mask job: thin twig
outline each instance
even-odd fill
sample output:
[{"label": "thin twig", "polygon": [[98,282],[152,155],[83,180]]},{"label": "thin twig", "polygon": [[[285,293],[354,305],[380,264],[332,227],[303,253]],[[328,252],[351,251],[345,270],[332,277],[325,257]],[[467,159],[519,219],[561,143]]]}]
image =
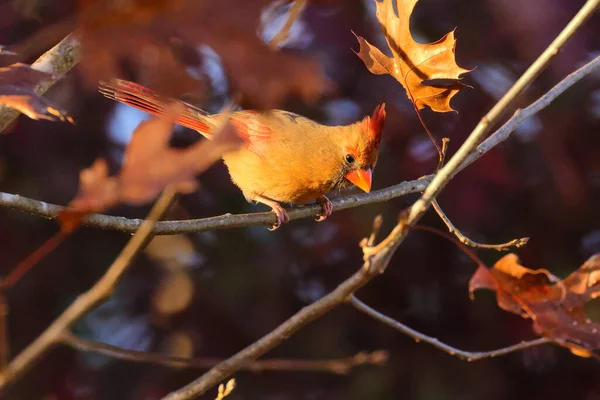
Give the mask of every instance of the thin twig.
[{"label": "thin twig", "polygon": [[[274,359],[256,360],[243,366],[242,369],[257,373],[265,371],[298,371],[327,372],[337,374],[348,374],[352,368],[363,365],[382,365],[386,363],[388,358],[388,353],[382,349],[371,353],[361,352],[349,357],[333,359],[300,360],[286,359]],[[66,332],[60,337],[60,342],[78,350],[100,354],[113,358],[135,362],[155,364],[173,368],[186,368],[209,369],[220,363],[224,359],[216,358],[190,358],[176,357],[163,354],[129,350],[101,343],[81,339],[70,333]]]},{"label": "thin twig", "polygon": [[33,252],[31,253],[15,267],[10,271],[6,277],[0,280],[0,288],[5,291],[11,289],[22,277],[24,275],[61,244],[69,235],[63,231],[59,231]]},{"label": "thin twig", "polygon": [[145,222],[131,239],[101,279],[94,284],[88,291],[76,298],[74,302],[38,337],[9,363],[8,367],[0,373],[0,389],[4,388],[8,383],[21,375],[36,361],[60,339],[62,334],[68,330],[72,324],[107,298],[111,296],[117,284],[132,262],[152,236],[152,225],[164,215],[175,197],[175,191],[167,188],[161,195],[150,212]]},{"label": "thin twig", "polygon": [[[263,337],[216,366],[194,381],[166,396],[166,400],[182,400],[195,398],[233,374],[243,365],[256,359],[277,346],[303,327],[325,314],[343,302],[347,301],[359,289],[365,285],[379,273],[384,271],[396,249],[403,241],[409,230],[405,228],[405,223],[412,225],[416,224],[451,178],[458,171],[466,166],[467,157],[473,152],[483,137],[515,98],[540,72],[566,41],[590,15],[600,0],[589,0],[558,37],[525,74],[482,121],[448,163],[437,174],[422,196],[411,208],[406,220],[402,219],[385,239],[379,245],[371,247],[364,246],[365,261],[362,267],[330,293],[301,310]],[[368,250],[377,248],[377,252],[367,254]]]},{"label": "thin twig", "polygon": [[303,11],[306,6],[307,2],[306,0],[294,0],[285,23],[279,32],[272,39],[269,44],[270,47],[274,49],[278,49],[281,45],[288,37],[291,29],[294,23],[301,15]]},{"label": "thin twig", "polygon": [[525,237],[512,240],[508,242],[499,244],[484,244],[476,242],[470,239],[457,229],[441,208],[437,200],[433,200],[432,205],[435,210],[447,227],[450,233],[455,235],[461,243],[471,247],[487,249],[492,249],[500,251],[506,251],[513,247],[519,248],[523,246],[528,242],[529,238]]},{"label": "thin twig", "polygon": [[[63,75],[74,67],[80,60],[81,56],[80,45],[76,38],[72,35],[69,35],[37,59],[31,66],[34,69],[45,72],[58,75]],[[0,133],[13,121],[19,116],[19,112],[11,108],[0,106]],[[36,90],[40,95],[44,93],[53,85],[57,82],[57,80],[46,82],[39,86]]]},{"label": "thin twig", "polygon": [[451,139],[445,137],[443,138],[442,139],[442,145],[441,150],[439,154],[438,167],[437,165],[436,171],[440,169],[444,164],[447,153],[448,147],[450,140]]},{"label": "thin twig", "polygon": [[516,98],[542,71],[568,40],[593,13],[599,4],[600,0],[588,0],[581,9],[548,47],[507,92],[482,119],[458,150],[444,167],[440,169],[421,197],[413,206],[410,211],[407,223],[411,225],[417,222],[428,209],[432,201],[448,183],[453,175],[471,154]]},{"label": "thin twig", "polygon": [[556,98],[579,81],[600,67],[600,55],[593,59],[578,69],[567,76],[546,93],[526,108],[516,110],[509,120],[502,125],[494,134],[480,144],[477,148],[475,152],[465,159],[464,164],[468,165],[501,142],[505,141],[515,129],[519,127],[523,122],[535,115],[552,103]]},{"label": "thin twig", "polygon": [[518,344],[495,350],[482,352],[471,352],[458,349],[444,343],[435,338],[423,334],[379,312],[365,304],[354,296],[351,296],[349,302],[358,310],[378,321],[393,328],[417,341],[426,343],[448,354],[470,362],[501,356],[528,348],[544,344],[553,343],[549,338],[541,338],[529,341],[524,341]]}]

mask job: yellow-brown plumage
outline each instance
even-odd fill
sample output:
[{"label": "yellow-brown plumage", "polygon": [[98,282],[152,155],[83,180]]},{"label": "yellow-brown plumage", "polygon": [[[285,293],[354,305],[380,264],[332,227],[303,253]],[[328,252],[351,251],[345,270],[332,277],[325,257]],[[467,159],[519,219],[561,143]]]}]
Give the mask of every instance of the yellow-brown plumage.
[{"label": "yellow-brown plumage", "polygon": [[[297,203],[316,200],[323,205],[323,211],[318,220],[324,220],[331,212],[331,204],[325,196],[328,192],[353,184],[368,192],[371,186],[371,173],[377,161],[379,146],[385,115],[384,104],[376,108],[372,116],[347,126],[325,126],[293,113],[276,110],[261,113],[250,111],[240,111],[232,114],[232,122],[236,127],[239,135],[245,139],[245,145],[222,156],[233,182],[241,189],[247,200],[261,202],[270,206],[277,215],[278,221],[274,229],[287,220],[287,214],[278,202]],[[164,100],[148,89],[127,81],[117,80],[109,83],[102,82],[99,89],[105,96],[143,110],[155,115],[160,115],[166,109]],[[216,124],[215,115],[211,115],[185,102],[186,110],[176,122],[199,132],[209,139],[211,130]]]}]

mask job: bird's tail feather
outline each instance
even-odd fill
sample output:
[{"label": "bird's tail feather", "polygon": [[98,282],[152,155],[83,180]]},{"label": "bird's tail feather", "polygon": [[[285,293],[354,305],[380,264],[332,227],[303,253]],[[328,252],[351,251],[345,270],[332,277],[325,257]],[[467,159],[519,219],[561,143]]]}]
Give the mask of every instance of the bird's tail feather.
[{"label": "bird's tail feather", "polygon": [[102,80],[99,84],[99,92],[108,98],[131,106],[156,116],[161,116],[168,107],[170,102],[177,101],[184,105],[184,112],[176,119],[176,123],[183,126],[197,131],[205,137],[210,139],[216,125],[214,118],[209,114],[203,110],[188,103],[176,100],[170,100],[161,96],[157,93],[141,85],[128,81],[116,79],[109,82]]}]

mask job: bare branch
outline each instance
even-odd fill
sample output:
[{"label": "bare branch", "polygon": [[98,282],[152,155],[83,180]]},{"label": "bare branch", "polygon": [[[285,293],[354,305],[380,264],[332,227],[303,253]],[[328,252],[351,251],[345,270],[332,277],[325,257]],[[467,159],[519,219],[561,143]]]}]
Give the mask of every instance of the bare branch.
[{"label": "bare branch", "polygon": [[435,210],[447,227],[450,233],[455,235],[460,242],[468,246],[477,248],[490,249],[501,251],[505,251],[510,249],[510,247],[514,247],[519,248],[527,244],[529,238],[527,237],[515,239],[505,243],[497,244],[484,244],[478,243],[470,239],[457,229],[443,211],[440,206],[437,200],[433,200],[432,205]]},{"label": "bare branch", "polygon": [[600,0],[588,0],[581,9],[548,47],[507,92],[481,120],[465,141],[444,167],[440,169],[421,197],[411,208],[407,223],[411,226],[418,221],[428,209],[432,202],[448,183],[454,174],[475,150],[477,146],[506,111],[510,105],[527,86],[535,79],[564,45],[580,27],[592,14],[596,8],[600,4]]},{"label": "bare branch", "polygon": [[518,344],[495,350],[482,352],[470,352],[458,349],[444,343],[435,338],[423,334],[375,310],[359,300],[355,296],[351,296],[350,303],[358,310],[378,321],[395,329],[419,342],[424,342],[448,354],[470,362],[505,355],[517,351],[544,344],[552,343],[551,339],[541,338],[529,341],[524,341]]},{"label": "bare branch", "polygon": [[[388,358],[388,353],[382,349],[371,353],[361,352],[349,357],[334,359],[301,360],[285,359],[274,359],[256,360],[244,365],[242,369],[257,373],[265,371],[298,371],[327,372],[341,375],[349,373],[352,368],[363,365],[382,365],[386,363]],[[73,348],[82,351],[95,353],[118,359],[136,362],[155,364],[175,368],[186,368],[209,369],[220,363],[224,359],[216,358],[187,358],[170,356],[163,354],[129,350],[101,343],[81,339],[70,333],[65,333],[60,337],[60,342]]]},{"label": "bare branch", "polygon": [[[476,150],[464,160],[457,170],[452,173],[451,178],[478,159],[494,147],[506,140],[515,129],[547,106],[562,93],[600,66],[600,57],[597,57],[566,77],[545,94],[525,109],[517,110],[511,118],[500,128],[478,146]],[[211,230],[265,225],[269,226],[273,225],[275,218],[272,212],[233,215],[229,214],[202,219],[173,221],[158,221],[152,234],[161,235],[200,232]],[[433,178],[433,174],[419,179],[405,182],[367,194],[345,196],[332,201],[334,210],[353,208],[358,206],[383,202],[408,194],[423,191]],[[60,214],[64,207],[12,194],[0,192],[0,207],[4,207],[34,214],[45,218],[54,219]],[[83,219],[83,225],[102,229],[115,230],[131,233],[135,232],[142,224],[144,220],[97,214],[93,214]],[[319,205],[292,207],[288,212],[291,220],[312,217],[321,210]]]},{"label": "bare branch", "polygon": [[[75,37],[71,34],[66,37],[60,42],[37,59],[31,66],[34,69],[45,72],[60,75],[64,74],[70,70],[80,61],[81,53],[79,43]],[[11,108],[0,106],[0,133],[12,122],[19,116],[19,112]],[[37,91],[40,95],[46,92],[56,81],[48,81],[38,87]]]},{"label": "bare branch", "polygon": [[303,11],[306,6],[307,2],[306,0],[294,0],[285,23],[280,31],[273,38],[270,42],[269,46],[274,49],[278,49],[281,45],[288,37],[291,29],[294,23],[301,15]]},{"label": "bare branch", "polygon": [[[533,103],[527,107],[523,109],[516,110],[512,117],[487,139],[481,143],[471,155],[465,159],[463,165],[468,165],[501,142],[505,141],[515,129],[516,129],[525,121],[538,113],[549,105],[560,95],[579,81],[600,67],[600,55],[567,76],[546,93]],[[461,166],[460,170],[465,168]]]},{"label": "bare branch", "polygon": [[[153,229],[153,235],[166,235],[207,231],[212,230],[253,226],[272,226],[275,221],[275,215],[271,212],[261,212],[263,213],[241,214],[234,215],[228,214],[207,218],[191,220],[169,221],[159,221]],[[407,194],[422,192],[427,186],[432,176],[428,176],[417,180],[405,182],[383,189],[366,194],[349,195],[332,200],[334,210],[348,209],[362,205],[384,202]],[[0,192],[0,206],[30,213],[46,218],[55,219],[63,211],[64,207],[12,194]],[[86,226],[132,233],[138,229],[145,220],[112,216],[100,214],[93,214],[83,218],[82,225]],[[291,220],[312,217],[321,211],[321,205],[296,206],[289,209],[288,214]]]},{"label": "bare branch", "polygon": [[62,334],[70,328],[72,324],[112,294],[118,282],[135,258],[152,236],[152,226],[168,209],[175,197],[175,191],[167,188],[159,198],[149,214],[147,219],[137,232],[130,240],[120,254],[100,280],[86,292],[78,297],[47,329],[9,363],[8,367],[0,372],[0,389],[4,388],[7,384],[21,375],[36,361],[60,339]]},{"label": "bare branch", "polygon": [[[547,106],[558,96],[600,66],[600,56],[596,58],[566,77],[549,91],[525,109],[517,110],[511,118],[500,128],[478,146],[451,175],[451,178],[496,146],[507,139],[516,128]],[[161,235],[200,232],[211,230],[255,226],[271,226],[275,221],[275,215],[270,212],[233,215],[229,214],[201,219],[174,221],[158,221],[152,234]],[[367,194],[345,196],[332,201],[334,210],[353,208],[358,206],[383,202],[411,193],[422,192],[433,178],[433,174],[419,179],[405,182]],[[45,218],[54,219],[60,214],[64,207],[12,194],[0,192],[0,206],[34,214]],[[83,219],[83,225],[103,229],[134,233],[141,225],[144,220],[97,214],[93,214]],[[295,206],[288,211],[291,220],[312,217],[321,210],[319,205]]]},{"label": "bare branch", "polygon": [[[600,2],[600,0],[589,0],[582,9],[552,43],[500,101],[482,120],[453,157],[436,175],[419,200],[412,206],[406,219],[402,218],[386,239],[376,246],[368,246],[368,240],[364,242],[363,251],[365,255],[365,262],[361,268],[329,294],[302,309],[265,336],[216,366],[191,383],[166,396],[166,400],[181,400],[195,398],[233,374],[243,365],[261,356],[284,341],[300,329],[323,315],[343,302],[348,301],[355,292],[365,285],[379,273],[384,271],[396,249],[405,238],[409,230],[405,225],[415,225],[428,209],[432,202],[455,174],[473,161],[467,160],[493,125],[517,96],[541,71],[564,44],[591,14]],[[483,153],[476,153],[474,160]]]}]

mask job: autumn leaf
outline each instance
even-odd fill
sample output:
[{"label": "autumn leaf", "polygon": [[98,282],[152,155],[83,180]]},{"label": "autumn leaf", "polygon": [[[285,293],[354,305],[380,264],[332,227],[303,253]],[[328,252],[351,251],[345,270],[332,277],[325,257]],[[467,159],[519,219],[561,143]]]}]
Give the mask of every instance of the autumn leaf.
[{"label": "autumn leaf", "polygon": [[198,67],[201,57],[197,50],[200,45],[208,45],[219,55],[234,92],[242,94],[241,103],[247,108],[275,108],[289,97],[296,96],[308,101],[314,101],[329,89],[329,82],[324,76],[317,61],[300,55],[274,51],[256,35],[262,10],[271,0],[256,0],[252,1],[224,0],[188,1],[178,0],[125,0],[121,1],[79,0],[78,25],[76,32],[82,47],[82,59],[81,66],[84,77],[90,86],[95,86],[99,80],[107,80],[117,77],[124,77],[126,71],[133,71],[138,82],[157,91],[163,95],[172,97],[191,92],[201,92],[204,86],[197,77],[202,74],[197,68],[191,76],[189,66]]},{"label": "autumn leaf", "polygon": [[63,111],[53,106],[49,101],[37,94],[36,87],[42,83],[58,79],[58,76],[33,69],[28,65],[20,63],[16,63],[7,67],[0,68],[0,104],[13,108],[35,120],[44,119],[53,121],[58,120],[67,121],[73,123],[72,118]]},{"label": "autumn leaf", "polygon": [[65,230],[72,230],[77,226],[82,216],[92,212],[99,212],[121,203],[144,204],[155,198],[167,185],[182,193],[188,193],[197,189],[196,176],[205,170],[221,157],[223,153],[234,149],[241,144],[241,139],[233,126],[228,123],[212,140],[203,140],[184,149],[168,147],[175,121],[182,112],[181,105],[175,104],[168,109],[162,118],[153,118],[143,122],[137,127],[126,150],[123,165],[118,175],[110,177],[106,161],[102,159],[96,160],[93,165],[80,173],[80,187],[77,195],[69,205],[69,209],[63,212],[60,219]]},{"label": "autumn leaf", "polygon": [[470,280],[469,289],[471,294],[481,287],[496,291],[498,305],[503,309],[533,320],[533,329],[537,334],[549,338],[559,344],[569,348],[576,354],[582,356],[592,356],[591,350],[600,349],[600,323],[591,322],[584,314],[585,303],[600,295],[600,254],[594,255],[577,270],[562,281],[545,269],[532,270],[522,266],[515,254],[508,254],[502,258],[490,269],[480,266]]},{"label": "autumn leaf", "polygon": [[[417,43],[413,38],[410,32],[410,17],[418,0],[384,0],[376,2],[376,15],[393,57],[389,57],[362,37],[356,35],[360,45],[358,55],[371,73],[379,75],[386,74],[391,75],[402,84],[406,91],[408,96],[419,110],[427,106],[437,112],[446,112],[453,111],[450,105],[450,100],[464,86],[459,81],[461,75],[471,71],[457,66],[455,58],[455,45],[454,30],[435,42],[426,44]],[[396,2],[397,15],[396,15],[392,1]]]}]

